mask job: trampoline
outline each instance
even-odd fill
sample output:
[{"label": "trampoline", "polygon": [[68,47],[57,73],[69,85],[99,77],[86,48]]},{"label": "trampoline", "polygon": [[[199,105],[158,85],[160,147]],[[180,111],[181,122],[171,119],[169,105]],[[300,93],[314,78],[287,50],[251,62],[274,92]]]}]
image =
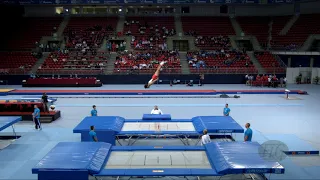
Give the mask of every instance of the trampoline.
[{"label": "trampoline", "polygon": [[276,161],[267,161],[260,157],[258,151],[260,145],[255,142],[229,142],[210,143],[203,146],[173,146],[169,147],[135,146],[113,146],[107,143],[99,142],[59,142],[32,170],[32,174],[38,174],[38,180],[45,180],[53,179],[66,180],[87,180],[89,175],[97,177],[110,176],[211,176],[221,176],[231,174],[259,174],[270,173],[283,174],[285,171],[284,167]]},{"label": "trampoline", "polygon": [[12,128],[13,134],[16,139],[17,137],[15,130],[14,125],[14,124],[20,121],[21,121],[21,117],[17,116],[0,116],[0,131],[1,131],[11,126]]},{"label": "trampoline", "polygon": [[171,115],[154,115],[146,114],[140,119],[124,119],[123,117],[115,116],[85,117],[73,130],[73,133],[81,133],[81,141],[90,141],[89,133],[90,129],[90,126],[95,126],[95,131],[100,141],[115,145],[116,141],[121,145],[120,139],[128,139],[128,145],[133,145],[138,139],[155,138],[179,138],[184,145],[190,145],[188,139],[198,139],[196,145],[200,141],[200,137],[204,129],[207,129],[209,134],[222,135],[231,134],[231,138],[234,133],[243,133],[244,131],[242,127],[230,116],[198,116],[191,119],[171,119]]}]

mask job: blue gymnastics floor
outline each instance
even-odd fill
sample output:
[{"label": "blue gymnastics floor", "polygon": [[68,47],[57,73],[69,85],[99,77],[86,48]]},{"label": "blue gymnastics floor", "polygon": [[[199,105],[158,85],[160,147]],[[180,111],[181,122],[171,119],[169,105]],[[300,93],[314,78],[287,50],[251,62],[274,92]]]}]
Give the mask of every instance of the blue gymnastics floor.
[{"label": "blue gymnastics floor", "polygon": [[[58,98],[56,104],[58,109],[62,111],[62,118],[50,124],[43,124],[43,131],[35,131],[31,122],[20,122],[16,124],[16,132],[23,137],[11,143],[11,145],[0,151],[0,179],[7,180],[33,180],[37,177],[31,174],[31,168],[53,147],[59,142],[76,141],[80,141],[80,135],[71,133],[73,129],[84,117],[89,115],[92,106],[94,103],[97,107],[99,115],[119,115],[126,118],[135,119],[141,118],[142,114],[150,112],[153,105],[159,105],[159,108],[165,113],[171,114],[174,118],[187,119],[196,116],[222,115],[223,105],[229,102],[232,116],[243,127],[245,123],[250,122],[254,131],[253,140],[258,141],[262,139],[268,139],[267,135],[286,134],[293,134],[303,141],[310,143],[315,149],[320,149],[320,140],[319,121],[320,113],[318,104],[320,101],[320,86],[306,85],[288,87],[290,89],[299,89],[308,91],[309,95],[303,96],[292,94],[302,100],[285,100],[282,95],[260,95],[256,94],[250,95],[243,95],[238,99],[184,98],[176,99],[170,98],[162,99],[152,98],[142,99],[82,98]],[[286,169],[286,175],[272,175],[269,179],[319,179],[320,175],[320,160],[319,156],[297,156],[287,158],[281,162]],[[262,89],[260,88],[253,88],[242,85],[207,85],[202,87],[190,87],[194,89]],[[107,89],[129,89],[136,90],[142,87],[134,85],[126,86],[112,86],[110,85],[101,87]],[[161,145],[165,144],[180,145],[184,145],[177,140],[160,140],[155,143]],[[141,140],[134,145],[154,145],[155,141]],[[245,177],[229,176],[223,177],[220,180],[243,179]],[[12,135],[11,129],[8,128],[0,133],[0,135]],[[154,88],[167,89],[171,87],[158,85]],[[182,86],[174,86],[173,89],[185,89],[188,87]],[[237,135],[236,140],[242,140],[243,136]],[[19,87],[13,86],[0,88],[12,88],[19,89]],[[29,89],[46,89],[44,88],[26,88]],[[20,97],[18,96],[8,96],[11,97]],[[208,179],[215,180],[213,177]]]}]

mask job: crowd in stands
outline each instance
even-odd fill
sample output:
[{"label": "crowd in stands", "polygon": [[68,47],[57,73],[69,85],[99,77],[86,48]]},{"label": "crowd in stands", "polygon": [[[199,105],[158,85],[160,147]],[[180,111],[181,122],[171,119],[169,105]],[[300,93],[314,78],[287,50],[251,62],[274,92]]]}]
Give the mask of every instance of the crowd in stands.
[{"label": "crowd in stands", "polygon": [[241,67],[239,68],[246,67],[250,69],[254,67],[252,62],[251,62],[249,57],[244,50],[242,51],[230,50],[226,50],[222,49],[220,50],[206,51],[202,51],[188,52],[187,55],[187,60],[189,64],[189,66],[196,70],[208,68],[211,69],[215,69],[233,67]]},{"label": "crowd in stands", "polygon": [[286,77],[282,77],[278,78],[275,74],[273,75],[269,74],[271,75],[262,74],[264,75],[257,74],[255,78],[253,75],[251,75],[247,74],[245,77],[247,86],[248,85],[257,86],[264,86],[273,87],[275,88],[280,86],[281,87],[285,87],[286,85],[287,80]]},{"label": "crowd in stands", "polygon": [[165,61],[167,62],[164,69],[162,70],[165,72],[179,72],[181,71],[181,67],[180,63],[179,54],[177,51],[149,51],[147,52],[123,52],[119,54],[116,58],[115,67],[115,72],[137,72],[141,73],[142,72],[151,73],[158,65],[161,61]]},{"label": "crowd in stands", "polygon": [[84,56],[90,50],[92,54],[96,54],[98,47],[99,49],[101,45],[103,41],[103,40],[107,35],[101,26],[95,26],[83,30],[79,32],[80,31],[74,31],[71,29],[68,30],[68,34],[66,38],[65,37],[66,43],[66,48],[75,51],[79,51],[83,53]]},{"label": "crowd in stands", "polygon": [[125,29],[127,30],[124,35],[131,36],[132,36],[131,45],[134,49],[139,50],[154,50],[162,47],[168,37],[176,34],[176,31],[172,28],[166,27],[159,24],[154,24],[151,22],[146,21],[142,22],[139,20],[127,20],[129,21],[125,21]]},{"label": "crowd in stands", "polygon": [[205,49],[220,49],[222,48],[227,49],[231,47],[230,43],[230,39],[228,37],[219,35],[221,36],[214,37],[213,35],[212,37],[208,36],[197,36],[195,40],[195,45],[200,48]]},{"label": "crowd in stands", "polygon": [[109,54],[104,52],[99,52],[99,48],[100,48],[104,39],[108,37],[108,32],[113,31],[113,27],[107,24],[105,28],[101,25],[83,26],[83,24],[78,25],[76,22],[76,26],[72,27],[66,29],[65,34],[64,40],[65,44],[65,49],[55,48],[55,44],[53,44],[53,48],[49,49],[53,51],[45,61],[38,69],[38,73],[49,73],[53,70],[90,70],[94,73],[102,73],[106,65]]},{"label": "crowd in stands", "polygon": [[229,37],[220,35],[218,36],[207,36],[197,35],[199,34],[195,31],[189,30],[191,31],[185,32],[185,35],[192,36],[196,37],[195,38],[195,46],[200,48],[202,49],[213,50],[220,49],[222,48],[227,49],[231,48],[230,40]]},{"label": "crowd in stands", "polygon": [[94,55],[89,52],[85,54],[81,52],[77,51],[71,51],[63,50],[65,51],[60,51],[52,52],[42,65],[38,68],[38,73],[51,73],[52,69],[56,74],[57,72],[65,70],[65,71],[70,70],[75,71],[71,73],[80,73],[75,70],[83,70],[92,71],[92,73],[102,73],[104,68],[106,67],[107,61],[109,54],[104,52],[98,52],[98,53]]},{"label": "crowd in stands", "polygon": [[[0,74],[10,74],[12,70],[20,70],[20,72],[30,71],[35,64],[42,56],[42,52],[50,52],[49,56],[42,65],[38,67],[38,72],[44,72],[49,69],[58,69],[72,70],[76,69],[95,70],[103,71],[107,65],[107,61],[109,57],[109,53],[99,51],[100,47],[106,46],[109,52],[119,52],[115,64],[115,72],[120,72],[130,70],[142,72],[151,72],[157,67],[159,62],[163,61],[167,61],[164,71],[181,71],[179,55],[177,51],[170,51],[166,42],[168,37],[176,35],[174,23],[174,17],[153,17],[128,17],[124,23],[124,35],[130,36],[131,42],[123,40],[109,39],[109,35],[113,32],[118,19],[117,18],[110,20],[110,25],[104,18],[93,21],[89,18],[82,22],[82,18],[78,18],[74,23],[70,22],[64,32],[64,38],[65,48],[60,50],[61,42],[50,42],[46,44],[39,43],[42,36],[50,36],[55,37],[57,33],[57,28],[61,22],[62,18],[52,19],[56,22],[49,23],[45,23],[43,19],[40,20],[36,18],[28,20],[29,23],[34,24],[41,22],[47,25],[39,30],[40,35],[34,35],[27,44],[20,42],[22,44],[21,49],[27,49],[31,46],[37,50],[30,53],[30,49],[27,54],[18,52],[12,53],[0,53]],[[256,69],[245,51],[237,51],[231,49],[231,43],[228,35],[234,34],[229,18],[225,24],[219,17],[214,17],[212,21],[196,17],[191,21],[187,21],[189,17],[184,17],[183,27],[185,35],[194,37],[194,44],[201,51],[188,52],[186,57],[192,73],[193,72],[204,69],[213,69],[242,68],[250,71],[245,71],[245,73],[253,73]],[[255,35],[260,43],[269,46],[269,35],[268,31],[269,23],[273,22],[273,27],[272,38],[270,42],[272,48],[280,48],[285,50],[295,51],[302,45],[311,33],[316,33],[320,32],[316,19],[314,15],[303,15],[295,22],[290,30],[284,35],[279,34],[285,24],[291,17],[276,17],[272,19],[264,17],[254,17],[250,18],[246,17],[238,18],[239,23],[243,30],[248,35]],[[277,59],[274,55],[267,51],[253,53],[256,58],[267,73],[282,73],[286,70],[281,60]],[[281,80],[273,76],[262,75],[264,76],[258,76],[251,81],[258,83],[273,81],[277,82]],[[222,26],[216,27],[216,29],[204,28],[194,23],[201,23],[206,21],[214,27],[222,22]],[[311,22],[314,26],[310,27],[305,31],[305,21]],[[134,51],[125,51],[127,46],[131,46]],[[107,44],[102,44],[104,39],[108,39]],[[226,27],[228,28],[224,34],[223,30]],[[28,33],[32,32],[28,27]]]},{"label": "crowd in stands", "polygon": [[107,47],[108,51],[112,52],[116,52],[123,51],[126,49],[126,41],[112,41],[114,42],[108,41],[107,43]]},{"label": "crowd in stands", "polygon": [[1,75],[5,75],[9,74],[10,69],[8,68],[3,69],[5,68],[1,69],[0,68],[0,73]]}]

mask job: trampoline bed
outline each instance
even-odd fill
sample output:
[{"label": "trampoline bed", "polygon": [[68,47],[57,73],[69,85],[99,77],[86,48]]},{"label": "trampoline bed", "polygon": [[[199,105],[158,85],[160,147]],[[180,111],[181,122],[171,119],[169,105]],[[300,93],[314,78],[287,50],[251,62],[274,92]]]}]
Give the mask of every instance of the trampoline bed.
[{"label": "trampoline bed", "polygon": [[101,176],[193,176],[221,176],[229,174],[238,174],[255,173],[259,174],[268,173],[284,174],[284,167],[277,162],[273,161],[267,161],[258,155],[258,150],[261,146],[257,143],[253,142],[246,143],[242,142],[228,142],[210,143],[203,146],[179,146],[163,147],[141,146],[112,146],[111,144],[100,142],[61,142],[54,147],[32,170],[33,174],[38,174],[38,179],[41,180],[57,179],[62,180],[87,180],[89,175],[98,177]]},{"label": "trampoline bed", "polygon": [[195,169],[199,168],[204,169],[211,169],[211,167],[206,154],[204,151],[173,151],[167,150],[169,151],[115,151],[111,152],[110,156],[106,165],[103,169],[131,169],[162,168],[182,168]]},{"label": "trampoline bed", "polygon": [[204,129],[207,129],[209,134],[227,134],[240,133],[244,132],[243,128],[230,116],[198,116],[191,119],[171,119],[171,115],[165,115],[162,119],[161,116],[148,116],[144,115],[142,119],[124,119],[123,117],[115,116],[85,117],[74,129],[73,132],[81,134],[81,141],[90,141],[89,136],[90,126],[95,126],[95,130],[100,141],[109,143],[115,145],[116,140],[120,143],[119,139],[128,139],[128,145],[133,145],[138,139],[153,137],[160,138],[158,137],[173,138],[179,138],[185,145],[189,145],[188,139],[194,138],[199,139]]},{"label": "trampoline bed", "polygon": [[142,132],[151,131],[170,132],[170,131],[177,132],[186,131],[195,132],[195,129],[192,123],[193,122],[149,122],[151,123],[145,122],[125,122],[123,128],[122,126],[121,132],[127,132],[138,131]]}]

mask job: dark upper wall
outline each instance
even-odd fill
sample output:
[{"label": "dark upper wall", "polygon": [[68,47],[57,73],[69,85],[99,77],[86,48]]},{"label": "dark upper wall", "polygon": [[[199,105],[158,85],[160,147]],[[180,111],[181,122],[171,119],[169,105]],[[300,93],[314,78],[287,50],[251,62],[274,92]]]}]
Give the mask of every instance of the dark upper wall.
[{"label": "dark upper wall", "polygon": [[[302,2],[298,5],[290,4],[264,5],[254,5],[250,4],[240,5],[229,5],[229,13],[238,16],[272,16],[289,15],[293,15],[298,8],[301,14],[320,13],[320,1],[315,1],[313,2]],[[190,9],[190,14],[183,14],[187,16],[189,15],[196,16],[194,15],[204,16],[202,15],[211,16],[225,16],[229,14],[220,14],[220,5],[216,4],[210,4],[208,5],[189,5]],[[25,12],[26,16],[52,16],[56,14],[55,6],[49,6],[51,5],[43,6],[35,6],[29,5],[25,7]],[[181,6],[174,5],[171,7],[175,7],[177,9],[176,12],[180,12]],[[60,8],[63,5],[59,5]],[[68,8],[72,8],[69,5]],[[188,6],[187,4],[183,7]]]},{"label": "dark upper wall", "polygon": [[[298,55],[292,56],[294,55],[279,55],[279,56],[283,62],[287,65],[288,65],[289,57],[291,60],[291,66],[289,67],[320,67],[320,56],[316,56]],[[313,63],[312,65],[311,60],[313,57]]]},{"label": "dark upper wall", "polygon": [[2,5],[0,6],[0,10],[1,26],[2,24],[0,38],[1,38],[0,49],[0,51],[3,50],[8,43],[7,43],[12,37],[15,33],[21,29],[20,27],[20,23],[19,23],[23,17],[24,11],[24,7],[22,6],[4,5]]},{"label": "dark upper wall", "polygon": [[310,2],[300,3],[300,13],[303,14],[307,14],[320,13],[320,1],[313,1],[315,2]]},{"label": "dark upper wall", "polygon": [[320,68],[320,56],[316,56],[315,58],[314,56],[314,62],[313,67],[316,67]]}]

